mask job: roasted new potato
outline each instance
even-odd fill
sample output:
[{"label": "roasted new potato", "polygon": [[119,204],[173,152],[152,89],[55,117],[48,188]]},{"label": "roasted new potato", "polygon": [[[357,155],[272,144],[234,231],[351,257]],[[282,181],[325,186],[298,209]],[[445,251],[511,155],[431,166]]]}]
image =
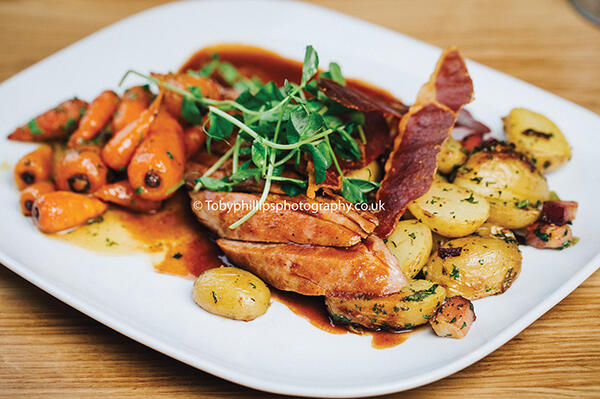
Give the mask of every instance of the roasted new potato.
[{"label": "roasted new potato", "polygon": [[435,232],[446,237],[459,237],[471,234],[483,223],[489,218],[489,206],[485,198],[472,192],[472,191],[453,184],[434,181],[428,192],[408,205],[409,210],[415,218],[419,219]]},{"label": "roasted new potato", "polygon": [[463,164],[467,160],[467,156],[460,142],[451,137],[449,137],[443,144],[437,158],[438,167],[438,171],[445,174],[451,173],[455,168]]},{"label": "roasted new potato", "polygon": [[364,167],[360,169],[352,170],[347,173],[347,177],[377,182],[381,180],[382,176],[382,169],[380,165],[376,159]]},{"label": "roasted new potato", "polygon": [[516,243],[510,242],[489,237],[470,236],[452,240],[445,243],[432,256],[423,270],[426,278],[445,287],[449,296],[460,295],[468,299],[472,300],[504,292],[517,277],[521,269],[522,256]]},{"label": "roasted new potato", "polygon": [[371,329],[398,330],[408,329],[426,323],[445,298],[446,290],[438,284],[425,280],[410,280],[408,285],[396,293],[388,296],[367,299],[335,297],[327,297],[325,301],[328,310],[334,322],[353,325],[357,325]]},{"label": "roasted new potato", "polygon": [[430,229],[423,223],[413,219],[414,220],[404,220],[399,222],[392,233],[387,239],[386,244],[390,251],[397,259],[404,274],[408,277],[415,277],[427,261],[431,252],[432,244],[432,234]]},{"label": "roasted new potato", "polygon": [[489,222],[513,229],[522,228],[534,222],[539,216],[541,203],[549,199],[550,193],[546,179],[524,155],[515,151],[513,146],[495,142],[491,142],[481,150],[471,155],[465,164],[458,169],[454,182],[458,186],[464,187],[486,198],[490,206]]},{"label": "roasted new potato", "polygon": [[193,286],[193,300],[201,307],[211,313],[231,319],[248,321],[252,320],[266,312],[270,303],[270,291],[263,281],[254,275],[244,270],[233,267],[221,267],[208,270],[198,276]]},{"label": "roasted new potato", "polygon": [[514,144],[517,150],[529,157],[540,171],[547,172],[556,169],[568,161],[571,157],[571,149],[565,137],[558,127],[551,121],[543,115],[523,108],[514,108],[504,119],[504,129],[506,133],[508,142]]}]

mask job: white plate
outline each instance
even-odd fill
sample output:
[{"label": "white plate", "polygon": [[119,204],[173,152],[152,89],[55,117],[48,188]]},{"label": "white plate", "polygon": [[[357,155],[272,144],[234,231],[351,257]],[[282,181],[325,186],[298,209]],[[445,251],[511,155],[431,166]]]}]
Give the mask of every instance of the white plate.
[{"label": "white plate", "polygon": [[[579,201],[580,211],[573,230],[582,240],[574,247],[561,252],[522,248],[524,260],[522,274],[505,295],[482,299],[475,303],[478,319],[464,340],[440,339],[427,330],[413,335],[403,344],[388,350],[372,349],[369,337],[327,334],[275,302],[266,315],[248,324],[210,315],[197,307],[190,298],[192,284],[189,280],[155,273],[146,256],[105,257],[44,236],[18,210],[18,194],[9,169],[0,171],[0,260],[17,273],[58,298],[108,326],[148,346],[205,371],[240,384],[272,392],[320,397],[362,396],[388,393],[412,388],[440,379],[477,361],[509,340],[568,294],[598,268],[600,236],[597,232],[600,208],[592,201],[600,196],[597,168],[597,152],[600,147],[600,118],[589,111],[532,86],[470,61],[468,65],[475,84],[477,100],[468,108],[497,132],[502,131],[500,118],[517,105],[544,112],[560,126],[573,146],[573,160],[547,179],[561,197]],[[314,6],[292,2],[249,1],[173,3],[143,12],[113,25],[65,49],[0,84],[0,116],[3,137],[32,116],[74,94],[89,99],[105,88],[114,88],[126,69],[163,71],[176,69],[197,48],[221,42],[241,42],[266,47],[291,58],[302,59],[305,44],[313,44],[320,54],[322,66],[333,60],[339,61],[346,75],[361,78],[390,90],[406,102],[412,102],[420,85],[428,79],[441,50],[394,32]],[[34,146],[0,139],[0,162],[12,165]]]}]

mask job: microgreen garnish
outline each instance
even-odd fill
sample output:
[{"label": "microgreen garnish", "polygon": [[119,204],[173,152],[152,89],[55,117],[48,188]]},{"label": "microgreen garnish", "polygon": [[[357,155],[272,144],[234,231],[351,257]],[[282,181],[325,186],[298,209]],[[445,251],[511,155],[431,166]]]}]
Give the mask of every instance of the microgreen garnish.
[{"label": "microgreen garnish", "polygon": [[[285,166],[298,166],[301,159],[312,162],[316,185],[325,181],[327,170],[334,165],[342,181],[341,195],[350,202],[366,202],[366,194],[380,187],[378,183],[344,176],[338,158],[350,160],[360,159],[362,155],[358,139],[364,144],[366,140],[363,129],[365,118],[363,113],[345,107],[329,98],[318,90],[314,78],[318,71],[319,61],[317,51],[311,46],[307,45],[300,84],[287,81],[280,88],[273,82],[264,83],[241,75],[233,65],[223,61],[216,55],[198,71],[188,71],[192,76],[209,77],[217,72],[224,81],[242,93],[234,100],[216,100],[203,97],[201,90],[197,87],[180,88],[135,71],[128,71],[124,78],[131,73],[182,96],[182,117],[192,124],[201,126],[208,136],[207,147],[212,140],[227,141],[231,148],[202,175],[194,180],[194,192],[204,188],[216,191],[232,191],[234,186],[247,179],[264,180],[264,188],[259,201],[252,210],[229,227],[233,230],[254,215],[265,202],[273,181],[279,183],[283,191],[291,196],[305,192],[308,185],[308,180],[282,176]],[[329,70],[320,75],[343,85],[345,81],[338,64],[330,63]],[[218,179],[210,176],[229,160],[233,169],[231,175]],[[237,136],[232,137],[235,129]]]}]

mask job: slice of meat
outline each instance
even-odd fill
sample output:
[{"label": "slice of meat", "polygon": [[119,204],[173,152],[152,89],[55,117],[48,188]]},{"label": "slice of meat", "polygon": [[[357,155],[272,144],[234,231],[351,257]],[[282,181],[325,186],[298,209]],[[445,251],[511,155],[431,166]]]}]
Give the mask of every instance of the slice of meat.
[{"label": "slice of meat", "polygon": [[398,134],[395,139],[394,147],[385,165],[385,174],[376,198],[383,202],[384,209],[376,214],[380,222],[376,232],[381,237],[386,237],[390,234],[409,203],[427,192],[432,183],[437,167],[437,156],[443,143],[450,134],[457,118],[457,112],[467,103],[471,101],[473,94],[473,84],[470,78],[464,61],[456,49],[451,48],[444,50],[430,79],[420,90],[416,102],[402,118],[399,123]]},{"label": "slice of meat", "polygon": [[246,214],[259,202],[260,194],[234,192],[233,193],[203,190],[196,193],[190,193],[192,208],[198,220],[221,237],[232,239],[256,242],[291,243],[343,247],[348,247],[358,243],[376,228],[376,220],[373,216],[369,219],[348,208],[349,203],[330,199],[311,200],[304,196],[291,197],[273,194],[269,195],[263,207],[251,218],[234,230],[228,227]]},{"label": "slice of meat", "polygon": [[275,244],[253,243],[223,239],[216,240],[219,246],[233,263],[254,273],[274,287],[286,291],[292,291],[305,295],[318,296],[322,295],[333,296],[383,296],[397,292],[407,284],[407,280],[394,257],[389,252],[383,242],[375,236],[370,236],[365,241],[348,248],[343,248],[290,244]]}]

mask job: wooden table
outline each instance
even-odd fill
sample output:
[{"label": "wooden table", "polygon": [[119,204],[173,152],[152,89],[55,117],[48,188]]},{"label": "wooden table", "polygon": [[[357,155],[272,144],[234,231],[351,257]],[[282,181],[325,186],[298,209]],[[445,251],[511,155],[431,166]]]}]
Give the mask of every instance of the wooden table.
[{"label": "wooden table", "polygon": [[[224,397],[263,397],[268,395],[229,383],[173,360],[123,336],[72,309],[2,267],[0,271],[0,397],[22,398],[177,397],[219,398]],[[600,113],[600,29],[577,15],[566,0],[504,1],[478,0],[464,1],[448,0],[429,2],[371,0],[363,2],[324,0],[315,2],[407,34],[439,46],[454,44],[468,57],[532,83]],[[596,272],[579,288],[525,331],[483,360],[450,377],[422,388],[390,396],[414,398],[440,394],[447,398],[556,397],[600,397],[600,272]],[[0,81],[77,40],[117,20],[160,3],[156,0],[113,0],[97,1],[53,0],[5,0],[0,2]]]}]

